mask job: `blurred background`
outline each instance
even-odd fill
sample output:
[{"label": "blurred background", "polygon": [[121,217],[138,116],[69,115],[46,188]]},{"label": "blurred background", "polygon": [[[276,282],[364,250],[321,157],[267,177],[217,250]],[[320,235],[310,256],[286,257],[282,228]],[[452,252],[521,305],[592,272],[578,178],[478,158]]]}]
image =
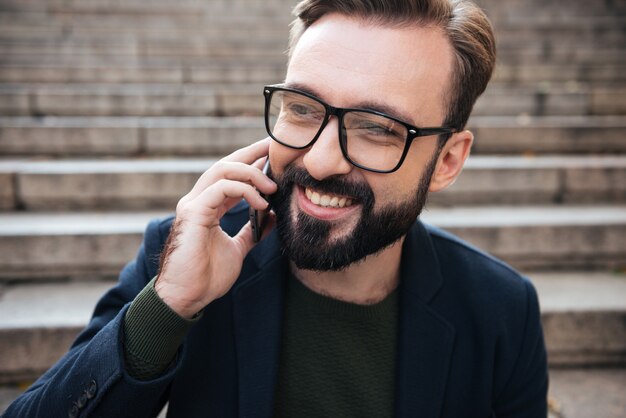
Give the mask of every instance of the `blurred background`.
[{"label": "blurred background", "polygon": [[[262,119],[262,85],[281,82],[285,72],[288,25],[294,0],[0,0],[0,411],[64,353],[88,318],[97,298],[112,284],[122,266],[135,256],[147,220],[173,211],[177,200],[191,188],[197,177],[219,157],[265,136]],[[626,43],[626,0],[479,0],[497,29],[499,61],[494,80],[475,108],[470,125],[476,136],[474,151],[463,175],[451,189],[432,197],[423,218],[462,237],[512,264],[530,277],[539,291],[550,364],[552,417],[626,417]]]}]

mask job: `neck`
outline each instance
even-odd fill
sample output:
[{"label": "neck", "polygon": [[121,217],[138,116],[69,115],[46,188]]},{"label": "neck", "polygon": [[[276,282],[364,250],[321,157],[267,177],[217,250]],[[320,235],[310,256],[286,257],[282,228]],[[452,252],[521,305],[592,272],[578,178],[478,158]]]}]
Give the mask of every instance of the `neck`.
[{"label": "neck", "polygon": [[359,262],[355,263],[340,271],[316,271],[299,269],[291,262],[291,270],[295,277],[311,290],[317,293],[340,300],[353,303],[367,305],[379,302],[388,296],[398,286],[402,248],[404,237],[391,246],[375,254],[368,256]]}]

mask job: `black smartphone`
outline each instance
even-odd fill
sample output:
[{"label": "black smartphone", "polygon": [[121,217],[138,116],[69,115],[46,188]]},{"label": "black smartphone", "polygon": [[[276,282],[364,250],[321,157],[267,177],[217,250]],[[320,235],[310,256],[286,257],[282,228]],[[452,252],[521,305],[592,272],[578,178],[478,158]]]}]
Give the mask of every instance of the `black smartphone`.
[{"label": "black smartphone", "polygon": [[[258,211],[251,206],[249,208],[249,218],[251,223],[252,229],[253,241],[258,242],[261,238],[266,222],[266,218],[270,209],[269,205],[265,210]],[[269,156],[266,161],[262,170],[263,174],[267,175],[269,168]],[[266,199],[268,198],[261,192],[261,196]]]}]

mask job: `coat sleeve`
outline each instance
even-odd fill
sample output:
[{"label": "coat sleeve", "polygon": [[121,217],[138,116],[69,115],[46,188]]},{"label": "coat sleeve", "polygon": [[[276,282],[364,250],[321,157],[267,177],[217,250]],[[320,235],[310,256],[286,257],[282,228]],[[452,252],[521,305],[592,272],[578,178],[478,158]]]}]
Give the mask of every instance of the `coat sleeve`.
[{"label": "coat sleeve", "polygon": [[526,295],[526,318],[524,328],[524,337],[517,353],[517,360],[507,383],[501,393],[497,396],[494,411],[494,417],[501,418],[545,418],[547,413],[548,372],[547,363],[547,356],[544,342],[538,298],[535,289],[529,281],[525,279]]},{"label": "coat sleeve", "polygon": [[153,380],[141,381],[134,379],[126,372],[124,363],[123,332],[124,315],[133,299],[156,273],[162,243],[172,222],[166,221],[152,221],[147,228],[142,245],[135,260],[126,265],[120,274],[118,283],[99,300],[89,323],[77,338],[68,352],[49,370],[43,375],[23,394],[13,402],[5,412],[4,418],[47,418],[75,416],[86,417],[131,417],[136,418],[156,416],[166,401],[169,386],[176,373],[184,353],[184,348],[179,352],[173,364],[164,374]]}]

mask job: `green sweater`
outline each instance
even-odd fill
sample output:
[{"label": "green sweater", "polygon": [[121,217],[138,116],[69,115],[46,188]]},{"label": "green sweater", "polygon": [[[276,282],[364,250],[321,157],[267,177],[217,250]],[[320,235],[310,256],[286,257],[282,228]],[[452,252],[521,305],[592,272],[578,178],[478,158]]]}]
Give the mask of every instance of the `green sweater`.
[{"label": "green sweater", "polygon": [[317,294],[307,288],[293,277],[288,283],[282,343],[282,351],[276,397],[276,417],[391,417],[393,412],[397,324],[398,307],[397,292],[393,292],[385,300],[373,305],[361,305],[344,302]]},{"label": "green sweater", "polygon": [[[283,338],[276,397],[276,417],[369,416],[384,417],[393,415],[395,364],[398,306],[396,291],[379,303],[367,306],[344,302],[317,294],[307,288],[294,278],[290,278],[287,287]],[[198,318],[188,321],[175,314],[156,294],[153,280],[134,300],[126,315],[124,324],[126,368],[129,374],[137,379],[148,380],[156,377],[166,370],[188,331]]]}]

